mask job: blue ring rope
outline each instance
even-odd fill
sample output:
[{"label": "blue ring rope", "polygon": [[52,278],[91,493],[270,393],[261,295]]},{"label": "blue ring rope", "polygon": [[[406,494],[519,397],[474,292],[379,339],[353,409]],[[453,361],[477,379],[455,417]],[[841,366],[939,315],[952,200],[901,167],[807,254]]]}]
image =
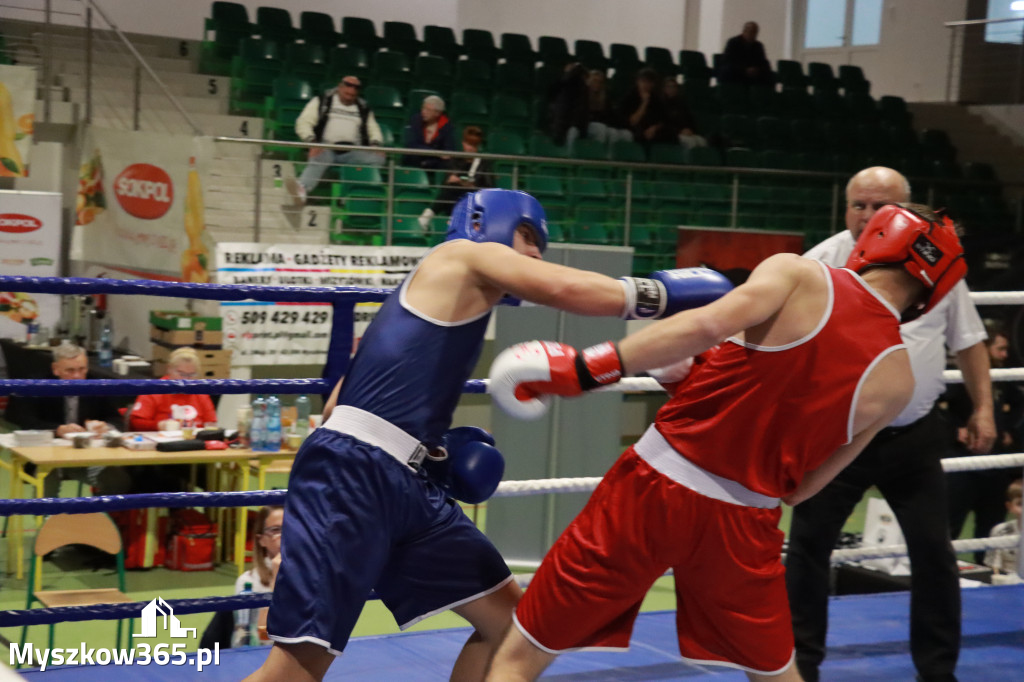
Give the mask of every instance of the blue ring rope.
[{"label": "blue ring rope", "polygon": [[224,507],[241,507],[265,505],[284,505],[287,490],[253,491],[152,493],[71,498],[30,498],[0,499],[0,517],[15,515],[49,515],[59,513],[76,514],[149,508]]},{"label": "blue ring rope", "polygon": [[[144,379],[103,379],[71,380],[49,379],[0,379],[0,395],[37,396],[143,395],[152,394],[235,394],[258,393],[297,394],[322,394],[331,392],[333,384],[323,379],[272,379],[250,380],[225,379],[185,380]],[[486,393],[487,385],[484,380],[472,380],[465,382],[463,393]]]},{"label": "blue ring rope", "polygon": [[[116,620],[130,618],[140,618],[142,610],[150,602],[135,602],[114,604],[0,611],[0,627],[15,627],[76,621],[97,620]],[[191,599],[169,599],[165,600],[173,609],[176,615],[258,608],[270,605],[272,597],[270,593]]]},{"label": "blue ring rope", "polygon": [[80,278],[0,276],[0,290],[33,293],[62,294],[104,294],[145,295],[227,301],[254,300],[280,302],[331,302],[342,301],[365,302],[381,302],[391,293],[393,289],[345,286],[341,287],[306,287],[186,283],[149,280],[124,280],[101,278]]}]

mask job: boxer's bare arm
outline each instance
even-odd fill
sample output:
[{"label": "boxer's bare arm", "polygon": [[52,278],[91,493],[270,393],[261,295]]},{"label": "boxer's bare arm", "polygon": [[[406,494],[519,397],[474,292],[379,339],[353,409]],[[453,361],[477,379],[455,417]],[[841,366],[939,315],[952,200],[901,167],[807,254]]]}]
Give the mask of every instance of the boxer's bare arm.
[{"label": "boxer's bare arm", "polygon": [[[774,319],[793,330],[781,330],[795,340],[812,329],[825,305],[825,297],[794,296],[801,284],[810,285],[805,288],[824,293],[826,285],[820,265],[792,254],[778,254],[767,259],[755,268],[747,282],[708,305],[680,313],[646,327],[622,340],[618,346],[624,368],[630,373],[669,366],[683,358],[696,355],[720,343],[731,336]],[[821,298],[820,305],[810,305],[804,298]],[[781,319],[787,305],[791,308],[786,316],[793,321]],[[797,307],[808,307],[809,314],[804,315]],[[797,329],[808,325],[808,329]]]},{"label": "boxer's bare arm", "polygon": [[843,469],[848,466],[879,431],[889,425],[910,401],[914,386],[913,376],[910,369],[909,357],[906,350],[896,350],[885,356],[873,369],[859,392],[853,426],[854,436],[850,443],[840,447],[817,469],[806,474],[793,493],[783,499],[787,504],[796,505],[817,493]]},{"label": "boxer's bare arm", "polygon": [[463,319],[486,312],[506,293],[521,299],[579,314],[616,316],[621,314],[625,306],[624,290],[619,280],[597,273],[568,267],[525,256],[502,244],[456,241],[443,245],[430,254],[420,267],[408,288],[407,299],[416,309],[437,319],[448,321]]}]

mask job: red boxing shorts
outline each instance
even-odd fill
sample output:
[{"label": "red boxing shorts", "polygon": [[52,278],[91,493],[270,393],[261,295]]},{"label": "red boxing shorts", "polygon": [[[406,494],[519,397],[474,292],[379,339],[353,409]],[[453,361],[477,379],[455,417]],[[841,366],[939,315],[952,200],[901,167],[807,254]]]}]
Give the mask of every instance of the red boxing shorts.
[{"label": "red boxing shorts", "polygon": [[552,654],[578,649],[627,649],[640,604],[654,581],[670,567],[675,570],[678,644],[683,657],[695,663],[726,665],[757,673],[778,673],[791,663],[794,645],[781,554],[783,534],[778,528],[781,510],[747,507],[707,497],[657,472],[630,447],[604,477],[585,508],[552,546],[516,609],[515,625],[533,644]]}]

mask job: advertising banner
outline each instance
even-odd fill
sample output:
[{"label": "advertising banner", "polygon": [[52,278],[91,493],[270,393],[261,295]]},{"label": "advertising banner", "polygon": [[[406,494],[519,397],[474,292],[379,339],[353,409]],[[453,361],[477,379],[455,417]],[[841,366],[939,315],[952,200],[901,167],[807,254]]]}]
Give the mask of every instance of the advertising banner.
[{"label": "advertising banner", "polygon": [[[61,195],[57,192],[0,191],[0,273],[11,276],[58,276],[61,229]],[[0,292],[0,337],[25,340],[28,325],[34,324],[51,329],[57,325],[61,313],[60,296],[17,292]]]},{"label": "advertising banner", "polygon": [[695,267],[704,265],[721,271],[732,270],[751,270],[767,257],[782,252],[803,253],[803,233],[743,229],[682,227],[678,231],[676,258],[676,267]]},{"label": "advertising banner", "polygon": [[[394,288],[414,269],[428,249],[418,247],[278,245],[252,243],[219,243],[216,252],[217,282],[223,284],[244,284],[253,285]],[[332,318],[331,304],[298,304],[243,301],[221,303],[225,349],[232,349],[232,365],[319,364],[325,363]],[[360,338],[380,307],[378,303],[359,303],[355,309],[355,339]]]},{"label": "advertising banner", "polygon": [[76,234],[84,260],[130,274],[153,276],[190,282],[210,282],[212,241],[205,227],[201,177],[205,176],[212,152],[212,141],[208,137],[107,130],[92,127],[88,130],[80,168],[76,212]]},{"label": "advertising banner", "polygon": [[0,65],[0,177],[23,177],[29,175],[29,157],[32,146],[34,115],[36,96],[36,69],[31,67]]}]

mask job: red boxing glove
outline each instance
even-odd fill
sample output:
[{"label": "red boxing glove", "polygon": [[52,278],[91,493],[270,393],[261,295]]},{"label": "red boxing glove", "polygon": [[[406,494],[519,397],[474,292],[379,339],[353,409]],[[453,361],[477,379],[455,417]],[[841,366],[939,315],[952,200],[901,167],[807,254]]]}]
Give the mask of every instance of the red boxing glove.
[{"label": "red boxing glove", "polygon": [[499,406],[510,415],[522,419],[537,419],[546,412],[551,394],[571,397],[592,389],[619,381],[622,376],[622,364],[615,343],[607,342],[577,352],[572,346],[556,342],[531,341],[514,346],[502,352],[495,360],[490,370],[489,383],[490,392]]}]

